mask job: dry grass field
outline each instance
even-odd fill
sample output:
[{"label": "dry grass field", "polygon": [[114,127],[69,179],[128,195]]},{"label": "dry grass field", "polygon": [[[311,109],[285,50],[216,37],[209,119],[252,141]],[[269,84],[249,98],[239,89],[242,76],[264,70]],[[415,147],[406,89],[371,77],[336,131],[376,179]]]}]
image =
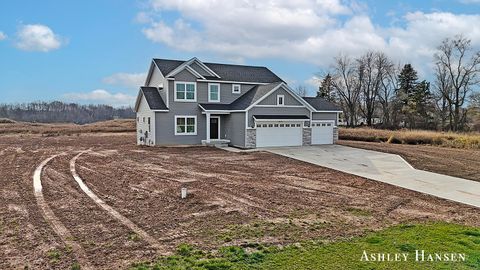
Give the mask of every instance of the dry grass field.
[{"label": "dry grass field", "polygon": [[0,135],[30,134],[40,134],[44,136],[53,136],[92,133],[112,133],[135,132],[135,121],[128,119],[114,120],[82,125],[68,124],[49,124],[37,123],[17,122],[7,119],[1,119],[0,124]]},{"label": "dry grass field", "polygon": [[[226,246],[240,246],[250,250],[260,247],[273,247],[284,246],[314,239],[328,242],[349,239],[400,224],[447,222],[480,227],[480,213],[479,209],[393,186],[264,152],[234,153],[207,147],[142,147],[135,145],[135,133],[98,133],[101,129],[110,129],[101,123],[87,126],[41,125],[21,124],[11,130],[27,130],[21,134],[7,133],[0,136],[0,240],[0,269],[80,269],[79,256],[89,263],[93,269],[125,269],[137,262],[152,262],[166,251],[173,252],[186,243],[204,251],[214,251]],[[152,245],[99,206],[79,188],[71,173],[71,160],[81,151],[90,150],[78,158],[75,166],[79,175],[98,197],[161,244],[161,251]],[[42,198],[51,211],[49,216],[45,216],[34,192],[32,176],[42,160],[61,153],[47,164],[40,176],[43,185]],[[61,224],[68,233],[67,239],[62,238],[54,224]],[[127,130],[123,122],[107,122],[116,130]],[[180,189],[187,186],[190,195],[185,199],[180,199]],[[57,136],[45,136],[47,129],[56,130]],[[353,245],[348,247],[351,253],[362,252]],[[180,254],[191,254],[190,249],[182,248]],[[84,134],[78,130],[90,130],[91,134]],[[232,269],[223,267],[197,269]],[[52,216],[56,217],[57,223],[52,222]],[[75,133],[79,136],[66,136]]]},{"label": "dry grass field", "polygon": [[385,142],[393,144],[425,145],[441,146],[455,148],[476,149],[480,149],[480,133],[464,133],[442,132],[415,130],[394,130],[396,131],[365,128],[341,128],[339,132],[339,138],[342,140],[358,141],[373,142]]}]

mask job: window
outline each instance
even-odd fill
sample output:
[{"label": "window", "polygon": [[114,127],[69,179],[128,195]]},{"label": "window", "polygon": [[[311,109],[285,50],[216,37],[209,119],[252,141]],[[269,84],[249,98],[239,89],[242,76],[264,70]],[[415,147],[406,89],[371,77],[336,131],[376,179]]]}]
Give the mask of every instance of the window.
[{"label": "window", "polygon": [[208,84],[208,86],[209,91],[208,92],[208,101],[211,102],[220,102],[220,84],[216,83],[212,83]]},{"label": "window", "polygon": [[196,101],[196,84],[191,82],[176,82],[175,85],[175,101]]},{"label": "window", "polygon": [[196,116],[175,116],[175,135],[196,135]]},{"label": "window", "polygon": [[241,93],[241,85],[239,84],[233,84],[232,87],[232,93],[238,94]]},{"label": "window", "polygon": [[279,106],[283,106],[284,104],[284,95],[277,95],[277,105]]},{"label": "window", "polygon": [[151,131],[151,126],[150,117],[148,117],[148,127],[150,133]]}]

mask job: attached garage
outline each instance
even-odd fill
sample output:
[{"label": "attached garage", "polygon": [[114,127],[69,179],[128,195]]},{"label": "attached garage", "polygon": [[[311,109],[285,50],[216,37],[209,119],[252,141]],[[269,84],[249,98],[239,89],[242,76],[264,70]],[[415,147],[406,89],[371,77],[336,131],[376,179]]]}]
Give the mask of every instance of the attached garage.
[{"label": "attached garage", "polygon": [[254,116],[255,120],[256,134],[256,147],[267,147],[290,146],[301,146],[303,142],[303,125],[305,120],[309,118],[305,116]]},{"label": "attached garage", "polygon": [[334,121],[312,121],[311,125],[312,131],[311,138],[312,142],[312,145],[329,144],[333,144],[333,137]]}]

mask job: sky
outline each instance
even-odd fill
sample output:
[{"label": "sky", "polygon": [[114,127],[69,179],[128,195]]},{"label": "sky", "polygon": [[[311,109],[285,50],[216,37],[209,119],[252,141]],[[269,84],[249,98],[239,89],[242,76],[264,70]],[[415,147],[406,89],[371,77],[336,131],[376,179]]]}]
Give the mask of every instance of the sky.
[{"label": "sky", "polygon": [[358,56],[369,50],[381,50],[399,64],[411,63],[422,78],[432,78],[433,55],[442,40],[460,34],[471,39],[473,48],[480,51],[480,0],[424,0],[420,1],[326,0],[272,0],[266,1],[244,0],[100,0],[66,1],[56,0],[0,1],[0,103],[10,103],[57,100],[87,104],[109,104],[115,106],[129,106],[133,104],[139,87],[143,84],[152,58],[164,58],[186,60],[197,56],[201,61],[266,66],[293,87],[306,86],[312,96],[317,89],[319,74],[325,74],[329,69],[335,56],[342,54]]}]

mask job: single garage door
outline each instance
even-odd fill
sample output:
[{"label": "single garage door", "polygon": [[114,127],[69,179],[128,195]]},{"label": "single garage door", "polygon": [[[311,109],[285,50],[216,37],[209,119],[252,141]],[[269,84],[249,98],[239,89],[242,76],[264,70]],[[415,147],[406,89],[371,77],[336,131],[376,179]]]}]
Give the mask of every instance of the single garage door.
[{"label": "single garage door", "polygon": [[333,144],[333,129],[334,123],[331,121],[317,121],[313,122],[312,120],[312,143],[313,145],[326,144]]},{"label": "single garage door", "polygon": [[296,122],[256,122],[256,147],[265,147],[288,146],[302,146],[302,134],[303,130],[302,123]]}]

